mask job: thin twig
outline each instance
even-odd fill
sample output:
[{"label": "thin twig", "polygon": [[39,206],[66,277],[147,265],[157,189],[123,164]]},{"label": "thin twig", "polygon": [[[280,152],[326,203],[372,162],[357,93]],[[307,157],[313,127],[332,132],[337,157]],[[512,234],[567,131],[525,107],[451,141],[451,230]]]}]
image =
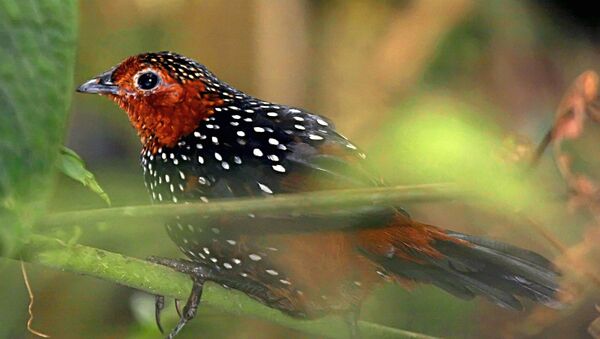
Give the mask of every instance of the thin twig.
[{"label": "thin twig", "polygon": [[[297,194],[283,194],[263,199],[250,198],[214,200],[209,203],[167,204],[106,208],[58,213],[45,216],[40,222],[44,229],[51,227],[65,226],[82,223],[93,224],[99,222],[138,220],[144,218],[150,218],[163,221],[177,216],[183,218],[187,216],[204,217],[245,217],[249,214],[263,214],[288,217],[295,215],[299,216],[314,212],[332,217],[335,213],[334,207],[347,210],[353,207],[394,205],[399,203],[426,202],[457,199],[469,195],[463,190],[459,190],[455,184],[431,184],[425,185],[404,186],[325,191]],[[251,228],[245,227],[243,232],[278,232],[301,231],[315,231],[315,225],[310,224],[302,225],[294,225],[286,228],[274,223],[267,223]],[[338,223],[332,223],[328,229],[323,229],[326,225],[319,225],[319,231],[338,229],[354,226],[349,223],[345,225]]]},{"label": "thin twig", "polygon": [[542,140],[536,148],[530,160],[529,167],[531,169],[536,168],[543,154],[553,139],[553,128],[555,127],[553,127],[547,131]]},{"label": "thin twig", "polygon": [[33,329],[31,325],[32,325],[33,319],[34,318],[33,313],[34,296],[29,281],[23,260],[20,264],[22,274],[24,281],[29,297],[29,302],[28,309],[29,317],[27,323],[27,330],[31,333],[37,336],[45,338],[50,338],[50,336]]}]

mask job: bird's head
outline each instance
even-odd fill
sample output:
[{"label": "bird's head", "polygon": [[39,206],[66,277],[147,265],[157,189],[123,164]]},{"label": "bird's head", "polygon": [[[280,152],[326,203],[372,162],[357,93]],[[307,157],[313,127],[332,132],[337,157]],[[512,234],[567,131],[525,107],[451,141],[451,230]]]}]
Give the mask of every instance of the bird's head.
[{"label": "bird's head", "polygon": [[224,103],[219,81],[202,65],[190,59],[171,52],[159,52],[142,54],[130,57],[111,69],[78,86],[77,92],[105,95],[117,103],[122,109],[126,111],[142,142],[149,150],[154,151],[163,146],[172,147],[183,137],[193,132],[202,121],[214,113],[214,108]]}]

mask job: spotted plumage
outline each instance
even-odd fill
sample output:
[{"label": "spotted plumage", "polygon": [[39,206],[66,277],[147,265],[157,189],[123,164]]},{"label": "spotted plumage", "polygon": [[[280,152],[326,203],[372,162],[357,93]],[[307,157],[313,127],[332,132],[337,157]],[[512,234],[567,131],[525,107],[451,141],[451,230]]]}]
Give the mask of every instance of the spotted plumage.
[{"label": "spotted plumage", "polygon": [[[465,298],[482,295],[494,302],[510,308],[520,308],[521,304],[515,296],[522,296],[550,305],[555,305],[556,273],[550,263],[539,255],[501,243],[440,229],[414,221],[402,210],[393,206],[361,206],[318,213],[259,215],[225,215],[211,218],[175,217],[165,225],[169,234],[188,260],[153,259],[160,263],[189,274],[194,282],[194,288],[179,323],[168,337],[174,337],[194,314],[200,299],[203,281],[209,280],[240,290],[259,301],[293,316],[310,317],[354,311],[377,282],[407,280],[434,284],[455,295]],[[268,198],[274,194],[313,191],[321,189],[354,188],[381,185],[365,166],[365,154],[338,132],[329,120],[299,108],[272,103],[252,97],[221,81],[201,64],[175,53],[159,52],[130,57],[117,66],[82,85],[79,91],[107,95],[126,111],[142,142],[141,162],[146,185],[154,203],[183,203],[240,197]],[[322,223],[337,223],[380,227],[341,232],[286,233],[251,235],[236,233],[229,225],[255,227],[265,223],[291,224]]]}]

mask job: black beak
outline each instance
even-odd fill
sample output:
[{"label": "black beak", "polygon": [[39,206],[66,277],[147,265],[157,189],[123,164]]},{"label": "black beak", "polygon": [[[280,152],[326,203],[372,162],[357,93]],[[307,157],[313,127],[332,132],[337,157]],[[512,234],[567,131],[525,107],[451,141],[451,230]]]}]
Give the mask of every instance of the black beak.
[{"label": "black beak", "polygon": [[95,94],[118,94],[119,89],[117,85],[112,82],[112,74],[114,69],[113,69],[101,74],[94,78],[84,83],[77,88],[77,92]]}]

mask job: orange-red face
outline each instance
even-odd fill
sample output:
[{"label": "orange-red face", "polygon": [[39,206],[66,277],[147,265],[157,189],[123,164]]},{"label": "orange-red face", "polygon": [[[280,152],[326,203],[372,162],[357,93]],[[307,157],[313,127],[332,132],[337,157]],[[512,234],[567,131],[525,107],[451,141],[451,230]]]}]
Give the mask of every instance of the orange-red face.
[{"label": "orange-red face", "polygon": [[106,95],[117,103],[122,109],[126,111],[132,124],[136,129],[143,144],[152,151],[164,146],[172,147],[183,137],[193,132],[204,119],[213,113],[213,108],[222,104],[222,100],[217,93],[207,93],[204,77],[204,70],[189,62],[185,63],[176,55],[168,53],[153,53],[130,57],[114,68],[86,82],[78,88],[78,92]]}]

